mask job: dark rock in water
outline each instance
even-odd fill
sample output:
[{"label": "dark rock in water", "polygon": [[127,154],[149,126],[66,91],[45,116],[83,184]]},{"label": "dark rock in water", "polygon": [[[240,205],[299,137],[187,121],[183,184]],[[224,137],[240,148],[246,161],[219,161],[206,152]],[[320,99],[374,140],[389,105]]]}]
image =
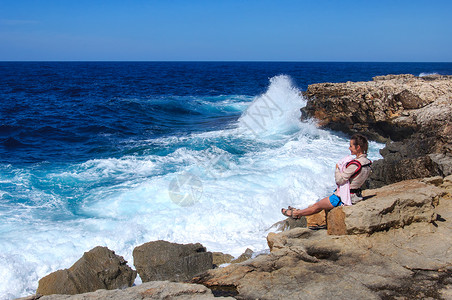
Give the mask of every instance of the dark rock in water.
[{"label": "dark rock in water", "polygon": [[213,257],[211,252],[206,252],[206,249],[200,243],[186,245],[167,242],[168,241],[154,241],[142,245],[135,248],[133,252],[134,261],[134,265],[143,282],[163,280],[178,281],[187,281],[197,274],[213,268]]},{"label": "dark rock in water", "polygon": [[70,269],[59,270],[46,276],[39,281],[39,285],[37,290],[37,294],[45,295],[58,294],[77,294],[95,291],[99,289],[121,289],[132,286],[136,276],[136,272],[126,265],[127,262],[121,256],[115,255],[115,253],[107,248],[99,246],[89,251],[84,253],[83,257],[76,262]]}]

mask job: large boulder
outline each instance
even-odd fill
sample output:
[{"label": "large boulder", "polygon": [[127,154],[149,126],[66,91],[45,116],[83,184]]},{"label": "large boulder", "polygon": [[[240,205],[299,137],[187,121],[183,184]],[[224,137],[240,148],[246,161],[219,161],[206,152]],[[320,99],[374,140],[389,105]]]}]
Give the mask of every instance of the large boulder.
[{"label": "large boulder", "polygon": [[[337,207],[330,211],[327,216],[328,230],[328,234],[334,235],[371,233],[379,231],[387,230],[391,228],[401,228],[415,222],[431,222],[436,220],[435,206],[438,204],[438,199],[444,195],[445,191],[434,185],[426,183],[420,180],[411,180],[397,183],[375,190],[367,190],[363,192],[364,197],[369,199],[350,206]],[[436,178],[442,182],[442,177]]]},{"label": "large boulder", "polygon": [[211,252],[206,252],[206,249],[200,243],[192,244],[178,244],[160,240],[147,243],[137,247],[133,251],[134,265],[143,282],[163,280],[178,281],[185,281],[189,280],[195,275],[205,271],[213,267],[213,256]]},{"label": "large boulder", "polygon": [[136,272],[129,267],[123,257],[117,255],[112,251],[105,247],[98,246],[87,252],[72,266],[69,269],[59,270],[50,274],[39,280],[39,285],[37,290],[37,294],[45,295],[58,294],[77,294],[95,291],[99,289],[121,289],[132,286],[136,276]]}]

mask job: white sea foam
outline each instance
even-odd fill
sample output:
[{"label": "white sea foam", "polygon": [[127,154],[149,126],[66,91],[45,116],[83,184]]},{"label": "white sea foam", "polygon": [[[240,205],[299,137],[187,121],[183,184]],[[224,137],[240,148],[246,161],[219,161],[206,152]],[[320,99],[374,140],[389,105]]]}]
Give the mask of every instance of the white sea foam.
[{"label": "white sea foam", "polygon": [[245,132],[254,134],[257,138],[264,137],[275,134],[286,133],[292,132],[300,128],[299,115],[300,117],[299,108],[304,106],[305,102],[298,89],[294,87],[289,77],[285,75],[282,75],[271,78],[269,87],[266,93],[260,96],[256,97],[246,110],[239,120],[239,128]]},{"label": "white sea foam", "polygon": [[421,77],[433,75],[439,75],[439,73],[433,72],[423,72],[419,74],[419,77]]},{"label": "white sea foam", "polygon": [[[238,256],[247,248],[263,252],[267,247],[265,238],[271,225],[283,219],[280,209],[289,205],[305,207],[330,193],[334,187],[333,171],[336,161],[348,154],[348,141],[340,135],[319,129],[312,123],[302,123],[298,120],[300,107],[304,105],[304,100],[286,75],[272,78],[268,92],[255,98],[233,128],[196,134],[141,141],[142,145],[175,147],[165,155],[148,154],[118,158],[96,159],[61,169],[57,168],[38,174],[33,170],[8,168],[9,184],[14,184],[24,199],[23,207],[2,207],[4,220],[0,223],[0,278],[0,299],[8,299],[33,293],[37,287],[38,279],[55,270],[70,267],[83,253],[98,245],[106,246],[123,256],[133,268],[132,252],[134,247],[149,241],[161,239],[179,243],[201,242],[210,251],[220,251]],[[372,160],[379,157],[378,151],[382,145],[371,142],[369,155]],[[181,206],[176,195],[185,194],[191,197],[191,205]],[[53,187],[52,192],[40,190],[41,185]],[[231,107],[237,104],[225,101],[219,105]],[[241,100],[236,108],[243,110]],[[189,176],[197,181],[184,181]]]}]

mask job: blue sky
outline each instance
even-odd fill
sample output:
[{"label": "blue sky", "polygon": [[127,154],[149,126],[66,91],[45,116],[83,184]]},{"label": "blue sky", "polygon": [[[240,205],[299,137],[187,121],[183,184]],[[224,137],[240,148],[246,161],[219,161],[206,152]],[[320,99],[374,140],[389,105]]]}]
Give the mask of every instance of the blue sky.
[{"label": "blue sky", "polygon": [[176,0],[148,1],[44,0],[0,0],[0,61],[34,60],[157,61],[387,61],[437,61],[452,62],[452,1],[391,0],[367,1],[279,0],[275,1],[241,0],[218,1],[196,0],[188,1]]}]

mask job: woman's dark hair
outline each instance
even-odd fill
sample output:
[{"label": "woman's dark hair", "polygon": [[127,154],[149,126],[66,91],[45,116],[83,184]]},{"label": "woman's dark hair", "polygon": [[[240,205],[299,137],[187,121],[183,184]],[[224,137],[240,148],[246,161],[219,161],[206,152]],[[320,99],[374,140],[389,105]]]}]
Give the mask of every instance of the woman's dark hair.
[{"label": "woman's dark hair", "polygon": [[358,144],[363,152],[363,153],[367,153],[368,149],[368,141],[366,137],[360,134],[354,134],[351,138],[354,142],[355,146]]}]

